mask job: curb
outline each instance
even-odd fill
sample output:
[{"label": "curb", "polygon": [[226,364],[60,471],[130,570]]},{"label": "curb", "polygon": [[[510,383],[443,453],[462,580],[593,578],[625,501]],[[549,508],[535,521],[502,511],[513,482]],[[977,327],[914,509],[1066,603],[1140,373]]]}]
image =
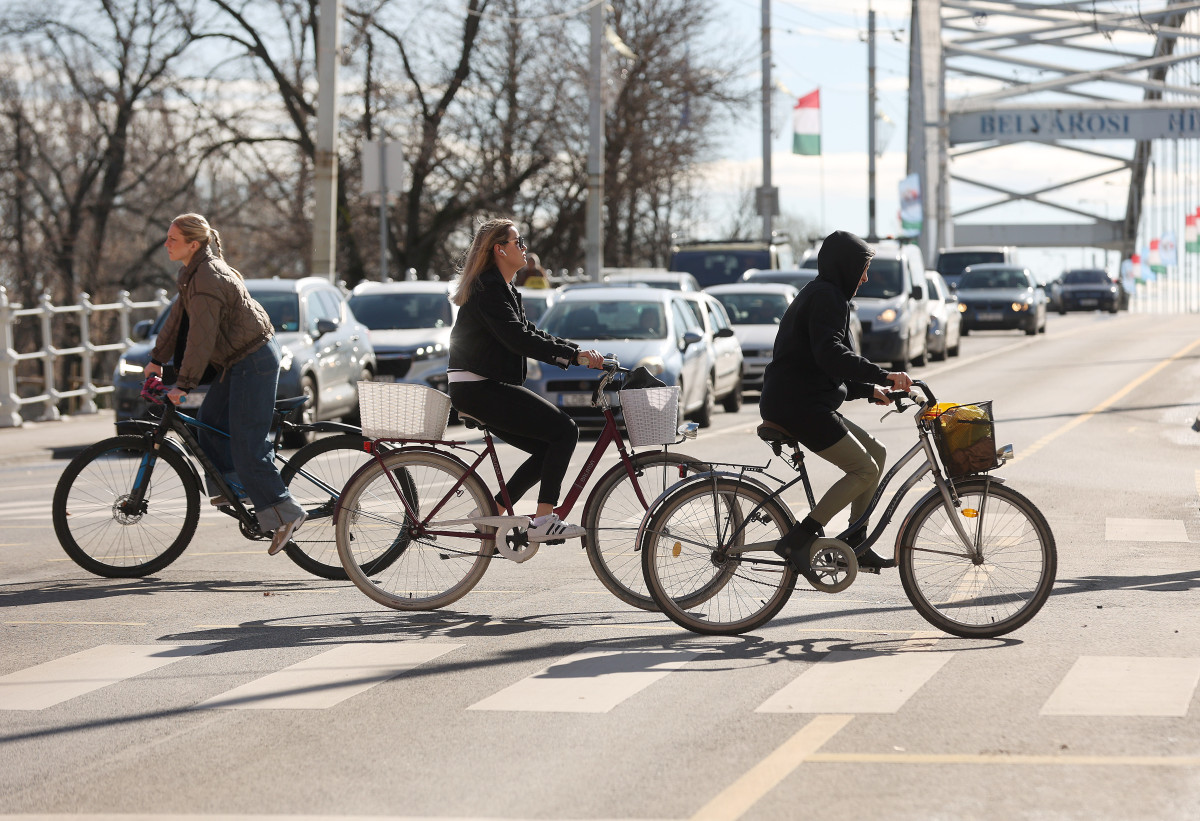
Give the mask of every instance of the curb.
[{"label": "curb", "polygon": [[19,427],[0,428],[0,458],[6,466],[47,460],[62,461],[68,460],[86,447],[102,439],[115,435],[115,418],[112,410],[102,410],[95,414],[68,416],[56,421],[40,422],[25,422]]}]

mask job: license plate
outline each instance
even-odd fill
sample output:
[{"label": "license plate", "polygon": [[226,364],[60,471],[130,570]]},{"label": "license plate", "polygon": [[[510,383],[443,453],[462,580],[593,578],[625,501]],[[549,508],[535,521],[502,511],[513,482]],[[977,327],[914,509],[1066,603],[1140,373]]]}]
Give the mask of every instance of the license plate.
[{"label": "license plate", "polygon": [[996,312],[981,312],[977,314],[977,319],[982,322],[990,322],[1001,321],[1003,318],[1003,314]]},{"label": "license plate", "polygon": [[1085,307],[1089,307],[1098,305],[1098,300],[1090,298],[1080,299],[1080,305]]},{"label": "license plate", "polygon": [[575,393],[571,394],[560,394],[560,406],[567,407],[578,407],[590,405],[592,394],[588,393]]}]

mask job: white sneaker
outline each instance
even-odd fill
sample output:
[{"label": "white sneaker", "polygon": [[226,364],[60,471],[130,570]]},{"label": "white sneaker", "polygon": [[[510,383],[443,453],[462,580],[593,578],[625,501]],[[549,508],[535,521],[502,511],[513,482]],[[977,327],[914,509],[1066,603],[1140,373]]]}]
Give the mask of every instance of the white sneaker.
[{"label": "white sneaker", "polygon": [[554,541],[562,541],[567,539],[580,538],[586,535],[586,528],[564,522],[554,513],[550,513],[540,524],[530,526],[527,532],[528,542],[535,543]]},{"label": "white sneaker", "polygon": [[268,550],[268,554],[272,556],[283,550],[290,540],[292,535],[305,522],[307,515],[302,511],[298,518],[276,529],[273,534],[271,544]]}]

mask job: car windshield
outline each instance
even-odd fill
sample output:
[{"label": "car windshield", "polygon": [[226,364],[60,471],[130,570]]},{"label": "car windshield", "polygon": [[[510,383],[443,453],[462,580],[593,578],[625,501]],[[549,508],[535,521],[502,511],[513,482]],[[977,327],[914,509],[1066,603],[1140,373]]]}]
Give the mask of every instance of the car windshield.
[{"label": "car windshield", "polygon": [[1063,277],[1063,284],[1109,284],[1109,279],[1106,273],[1102,270],[1076,270],[1066,272]]},{"label": "car windshield", "polygon": [[663,303],[658,301],[623,301],[575,300],[554,304],[543,318],[542,327],[548,334],[570,339],[605,340],[630,339],[661,339],[666,337],[667,329]]},{"label": "car windshield", "polygon": [[768,249],[736,251],[698,250],[676,252],[672,257],[670,267],[672,271],[692,273],[702,289],[712,285],[734,282],[739,279],[745,271],[754,268],[766,269],[771,267],[770,254]]},{"label": "car windshield", "polygon": [[1020,269],[995,269],[991,270],[966,270],[959,285],[959,290],[1014,289],[1023,289],[1029,287],[1029,282],[1024,271]]},{"label": "car windshield", "polygon": [[778,324],[790,303],[784,294],[741,293],[714,294],[725,308],[733,324],[754,324],[765,325]]},{"label": "car windshield", "polygon": [[549,295],[545,296],[526,294],[522,294],[522,307],[527,319],[535,323],[546,313],[549,300]]},{"label": "car windshield", "polygon": [[250,291],[251,296],[267,311],[274,330],[280,332],[296,332],[299,328],[298,294],[288,291],[270,291],[257,293]]},{"label": "car windshield", "polygon": [[806,270],[802,272],[798,271],[787,272],[777,271],[755,271],[746,277],[747,282],[786,284],[791,285],[799,289],[817,277],[817,270]]},{"label": "car windshield", "polygon": [[893,259],[876,259],[872,260],[868,272],[868,281],[859,287],[855,297],[886,299],[898,296],[902,290],[902,273],[900,261]]},{"label": "car windshield", "polygon": [[981,251],[965,252],[944,252],[938,257],[937,271],[944,276],[949,275],[953,277],[960,275],[966,267],[986,263],[1001,263],[1005,261],[1003,252],[991,251]]},{"label": "car windshield", "polygon": [[354,294],[350,299],[349,304],[355,316],[371,330],[399,330],[449,327],[452,323],[451,307],[446,294],[441,292],[431,293],[406,292],[386,293],[368,293]]}]

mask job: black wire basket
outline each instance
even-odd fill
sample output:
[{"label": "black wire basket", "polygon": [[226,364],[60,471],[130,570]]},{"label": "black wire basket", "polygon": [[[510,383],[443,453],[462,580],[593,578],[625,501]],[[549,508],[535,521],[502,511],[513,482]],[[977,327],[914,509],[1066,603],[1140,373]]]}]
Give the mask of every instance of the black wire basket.
[{"label": "black wire basket", "polygon": [[941,411],[933,420],[931,425],[935,442],[947,476],[954,480],[992,470],[1000,464],[998,459],[991,401],[985,401],[969,404],[955,405]]}]

